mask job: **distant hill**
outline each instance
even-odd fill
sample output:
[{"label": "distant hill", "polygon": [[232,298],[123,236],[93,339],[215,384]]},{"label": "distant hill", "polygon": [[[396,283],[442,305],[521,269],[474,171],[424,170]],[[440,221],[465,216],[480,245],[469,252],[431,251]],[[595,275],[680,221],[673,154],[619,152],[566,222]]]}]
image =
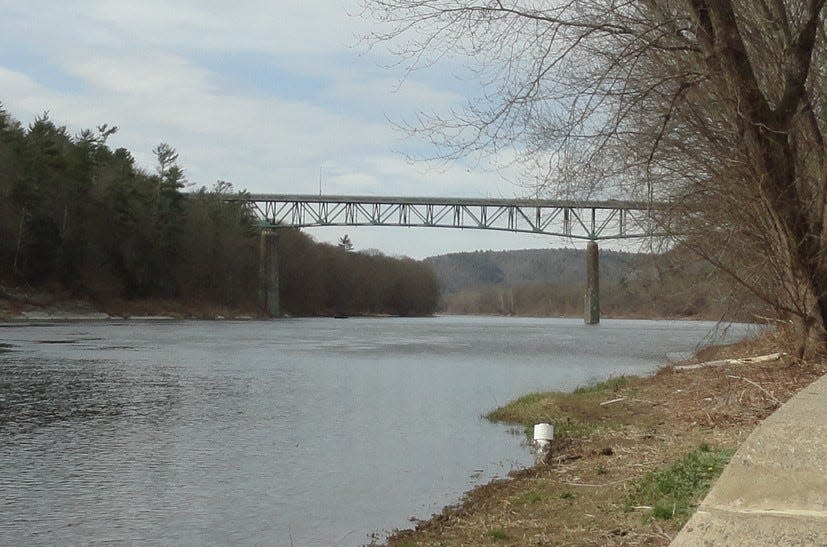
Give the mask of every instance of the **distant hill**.
[{"label": "distant hill", "polygon": [[[550,283],[565,285],[584,283],[586,258],[585,250],[565,249],[527,249],[510,251],[482,251],[454,253],[425,258],[424,262],[432,268],[436,274],[443,294],[454,293],[464,290],[502,284],[511,285]],[[653,255],[600,250],[600,269],[601,281],[616,282],[623,278],[628,278],[653,260]]]},{"label": "distant hill", "polygon": [[[511,251],[481,251],[446,254],[427,258],[423,261],[434,270],[440,285],[442,311],[447,313],[546,316],[578,316],[582,314],[586,259],[585,250],[561,249],[528,249]],[[728,279],[684,249],[678,248],[664,254],[658,255],[600,250],[600,285],[602,311],[607,316],[644,317],[680,317],[751,320],[764,311],[751,295],[746,294]]]}]

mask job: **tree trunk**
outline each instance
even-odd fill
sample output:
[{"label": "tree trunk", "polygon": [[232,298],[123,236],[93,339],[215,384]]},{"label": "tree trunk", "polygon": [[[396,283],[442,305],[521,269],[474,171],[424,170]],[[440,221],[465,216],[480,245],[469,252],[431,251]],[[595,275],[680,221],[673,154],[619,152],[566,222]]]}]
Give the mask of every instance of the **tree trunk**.
[{"label": "tree trunk", "polygon": [[820,329],[813,323],[807,323],[806,318],[796,317],[791,322],[791,337],[790,344],[794,350],[794,354],[800,361],[824,353],[825,336],[824,329]]},{"label": "tree trunk", "polygon": [[[772,242],[772,260],[781,272],[779,310],[792,321],[799,357],[827,350],[827,300],[825,274],[820,266],[825,250],[820,234],[821,219],[809,218],[806,211],[809,195],[801,190],[800,160],[793,135],[796,118],[807,96],[805,87],[806,71],[785,82],[781,101],[774,105],[762,92],[745,45],[730,1],[706,2],[698,0],[695,5],[697,19],[705,28],[711,55],[707,61],[712,72],[722,71],[735,105],[734,120],[741,136],[741,145],[753,176],[755,191],[769,213],[768,234]],[[809,64],[810,58],[798,59]]]}]

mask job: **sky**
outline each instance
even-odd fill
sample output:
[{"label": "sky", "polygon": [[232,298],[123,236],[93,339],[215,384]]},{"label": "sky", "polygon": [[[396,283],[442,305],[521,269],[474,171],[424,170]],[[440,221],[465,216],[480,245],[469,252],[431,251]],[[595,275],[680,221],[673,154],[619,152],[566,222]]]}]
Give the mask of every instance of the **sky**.
[{"label": "sky", "polygon": [[[427,150],[424,143],[407,137],[394,125],[420,111],[443,111],[463,103],[464,93],[473,83],[459,81],[444,65],[406,75],[383,47],[368,48],[361,38],[377,24],[362,14],[358,0],[154,0],[0,1],[0,102],[11,115],[26,125],[43,112],[74,133],[106,123],[120,128],[108,145],[129,148],[142,168],[153,170],[153,148],[165,141],[179,151],[179,160],[192,187],[211,186],[219,179],[254,193],[287,193],[479,197],[523,197],[531,193],[519,184],[506,156],[437,165],[407,158]],[[347,232],[357,250],[377,249],[388,255],[407,255],[415,258],[460,251],[582,246],[565,240],[531,235],[455,229],[330,227],[308,230],[316,240],[334,242]]]}]

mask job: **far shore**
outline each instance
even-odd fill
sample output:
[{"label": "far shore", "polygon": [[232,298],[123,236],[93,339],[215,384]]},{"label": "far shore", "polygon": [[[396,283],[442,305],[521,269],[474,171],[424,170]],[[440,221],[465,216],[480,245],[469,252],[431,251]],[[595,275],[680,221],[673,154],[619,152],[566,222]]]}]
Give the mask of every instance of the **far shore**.
[{"label": "far shore", "polygon": [[[205,303],[191,303],[175,300],[154,299],[134,300],[120,300],[104,303],[89,299],[73,298],[40,291],[14,291],[0,289],[0,321],[95,321],[118,320],[258,320],[267,318],[259,306],[234,307]],[[384,318],[399,317],[386,314],[354,313],[345,314],[334,311],[312,317],[323,317],[340,319],[362,317]],[[298,315],[294,316],[286,314],[282,317],[308,317]],[[405,317],[423,317],[415,315]]]},{"label": "far shore", "polygon": [[113,300],[105,301],[73,296],[65,293],[40,290],[18,288],[14,289],[0,287],[0,321],[86,321],[120,319],[149,320],[176,319],[251,319],[264,316],[255,306],[235,307],[216,305],[205,302],[185,302],[171,299]]},{"label": "far shore", "polygon": [[[120,320],[158,320],[181,319],[216,320],[242,320],[265,319],[265,315],[259,307],[251,305],[240,308],[204,303],[188,303],[175,300],[153,299],[125,301],[121,300],[105,303],[53,294],[41,291],[12,291],[7,289],[0,292],[0,321],[71,321]],[[604,319],[672,320],[693,321],[718,321],[719,317],[708,317],[700,315],[651,317],[639,314],[605,314]],[[551,316],[495,314],[473,314],[482,317],[509,317],[578,319],[579,315],[555,315]],[[315,317],[395,317],[390,315],[353,313],[347,314],[331,311]],[[453,316],[464,315],[438,311],[433,316]]]}]

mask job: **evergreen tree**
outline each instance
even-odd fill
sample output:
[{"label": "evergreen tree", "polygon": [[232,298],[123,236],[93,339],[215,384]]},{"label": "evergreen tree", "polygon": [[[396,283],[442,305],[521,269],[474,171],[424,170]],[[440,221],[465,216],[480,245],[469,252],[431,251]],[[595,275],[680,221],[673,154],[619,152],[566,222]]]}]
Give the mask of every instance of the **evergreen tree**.
[{"label": "evergreen tree", "polygon": [[351,240],[347,234],[345,234],[340,238],[338,243],[338,247],[348,252],[353,251],[353,245]]}]

